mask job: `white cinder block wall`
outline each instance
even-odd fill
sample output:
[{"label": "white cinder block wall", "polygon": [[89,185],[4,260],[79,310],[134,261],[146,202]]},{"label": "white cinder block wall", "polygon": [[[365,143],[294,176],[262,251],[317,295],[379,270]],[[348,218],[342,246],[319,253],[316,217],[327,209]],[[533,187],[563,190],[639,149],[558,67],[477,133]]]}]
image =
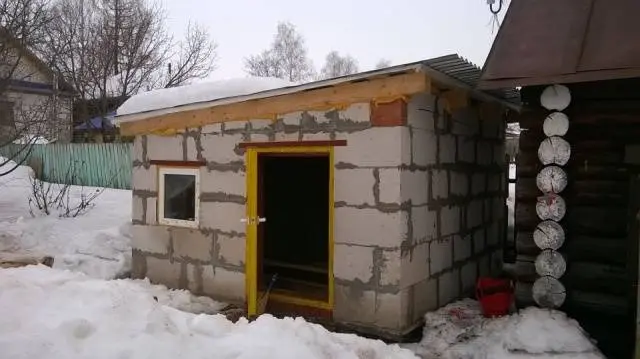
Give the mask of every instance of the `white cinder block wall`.
[{"label": "white cinder block wall", "polygon": [[[417,325],[426,311],[445,304],[471,289],[478,274],[489,272],[491,256],[500,257],[497,249],[501,242],[504,198],[502,192],[502,125],[500,120],[480,122],[474,109],[461,110],[449,117],[436,107],[433,95],[421,94],[412,97],[399,113],[404,119],[387,122],[389,115],[376,113],[379,107],[366,103],[354,104],[341,111],[288,113],[275,120],[256,120],[210,125],[170,137],[148,135],[136,137],[133,178],[133,220],[134,226],[133,275],[178,288],[184,288],[230,302],[243,303],[245,299],[245,227],[239,220],[245,216],[245,172],[244,153],[237,145],[244,141],[323,140],[347,139],[347,146],[335,148],[335,179],[334,256],[335,302],[333,316],[335,321],[390,335],[400,335]],[[156,226],[157,168],[149,163],[153,160],[206,160],[206,167],[201,168],[201,228],[190,229]]]}]

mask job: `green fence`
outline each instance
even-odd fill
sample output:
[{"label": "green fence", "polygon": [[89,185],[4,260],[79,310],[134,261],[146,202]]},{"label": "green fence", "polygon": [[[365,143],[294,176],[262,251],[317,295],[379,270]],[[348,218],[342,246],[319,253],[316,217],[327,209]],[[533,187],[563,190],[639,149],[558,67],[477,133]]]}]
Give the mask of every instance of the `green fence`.
[{"label": "green fence", "polygon": [[34,145],[25,149],[23,145],[13,144],[0,148],[0,156],[12,158],[17,162],[23,159],[30,149],[28,157],[24,163],[34,168],[38,176],[45,181],[78,185],[127,189],[131,189],[132,157],[132,143],[83,144],[58,144]]}]

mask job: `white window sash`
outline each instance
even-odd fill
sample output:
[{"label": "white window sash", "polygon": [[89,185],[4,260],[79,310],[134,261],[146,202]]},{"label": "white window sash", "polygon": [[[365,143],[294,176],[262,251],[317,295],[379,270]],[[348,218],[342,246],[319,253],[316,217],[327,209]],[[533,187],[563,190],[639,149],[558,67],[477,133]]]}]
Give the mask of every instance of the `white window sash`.
[{"label": "white window sash", "polygon": [[[197,228],[199,225],[200,197],[200,168],[160,167],[159,170],[158,217],[158,224],[181,227]],[[194,221],[183,220],[168,218],[164,218],[165,188],[165,174],[186,175],[191,175],[195,177],[195,206]]]}]

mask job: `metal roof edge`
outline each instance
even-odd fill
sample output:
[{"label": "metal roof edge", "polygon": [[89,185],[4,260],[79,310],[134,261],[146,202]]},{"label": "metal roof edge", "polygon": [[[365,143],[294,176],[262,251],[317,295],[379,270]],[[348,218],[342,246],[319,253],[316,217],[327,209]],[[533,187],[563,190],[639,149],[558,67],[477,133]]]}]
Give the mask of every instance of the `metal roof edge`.
[{"label": "metal roof edge", "polygon": [[444,72],[434,69],[426,64],[422,63],[422,68],[424,72],[437,82],[454,87],[460,88],[469,91],[472,97],[479,100],[490,102],[499,103],[506,107],[516,111],[520,111],[522,107],[521,105],[513,103],[499,97],[478,89]]}]

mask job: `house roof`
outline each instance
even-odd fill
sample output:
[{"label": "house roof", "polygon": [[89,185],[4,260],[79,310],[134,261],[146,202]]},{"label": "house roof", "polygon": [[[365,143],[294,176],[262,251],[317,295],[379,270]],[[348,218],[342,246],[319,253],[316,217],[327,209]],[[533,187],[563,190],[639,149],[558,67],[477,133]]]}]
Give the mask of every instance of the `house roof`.
[{"label": "house roof", "polygon": [[[45,73],[53,79],[56,72],[31,50],[18,40],[6,30],[0,26],[0,38],[2,38],[9,43],[19,51],[27,58],[35,64],[41,71]],[[58,76],[58,87],[62,92],[74,93],[73,87],[62,78],[62,76]],[[20,84],[15,84],[16,80],[14,80],[14,86],[19,87]],[[24,83],[26,81],[20,81],[16,81]]]},{"label": "house roof", "polygon": [[[155,107],[144,106],[140,107],[125,103],[119,108],[116,123],[121,124],[158,117],[181,112],[198,110],[250,101],[272,98],[318,90],[349,84],[361,83],[383,78],[388,78],[404,74],[419,72],[424,73],[442,88],[447,89],[457,88],[467,90],[472,98],[476,98],[481,100],[500,103],[508,107],[519,109],[519,93],[513,90],[480,91],[475,89],[476,85],[481,73],[479,68],[459,56],[454,54],[428,60],[421,61],[319,81],[298,85],[294,84],[287,86],[255,92],[249,92],[240,88],[236,93],[228,91],[213,91],[209,89],[209,93],[222,93],[222,97],[212,97],[204,101],[183,103],[173,106],[167,106],[168,101],[157,101],[149,96],[157,96],[159,100],[167,93],[171,91],[181,91],[176,88],[159,90],[155,94],[145,93],[133,96],[126,102],[134,102],[143,99],[147,104],[151,102],[160,105]],[[191,86],[200,86],[203,84],[196,84]],[[131,111],[132,107],[137,110]]]},{"label": "house roof", "polygon": [[640,12],[640,0],[519,0],[512,1],[485,64],[479,86],[484,89],[539,85],[554,83],[569,83],[640,77],[640,22],[637,17]]}]

